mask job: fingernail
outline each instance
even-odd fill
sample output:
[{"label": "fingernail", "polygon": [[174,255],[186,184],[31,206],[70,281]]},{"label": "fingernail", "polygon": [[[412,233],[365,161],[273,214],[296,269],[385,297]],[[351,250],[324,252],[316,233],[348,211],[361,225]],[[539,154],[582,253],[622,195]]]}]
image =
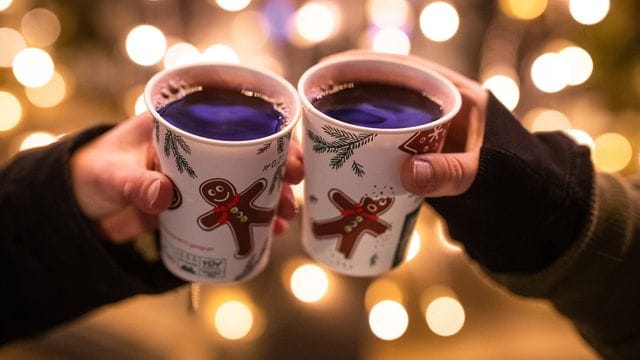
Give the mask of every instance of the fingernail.
[{"label": "fingernail", "polygon": [[433,169],[430,163],[422,161],[414,161],[413,170],[413,180],[414,186],[419,187],[424,187],[430,184],[433,171]]},{"label": "fingernail", "polygon": [[155,180],[149,187],[147,191],[147,201],[149,205],[150,208],[153,208],[157,200],[160,189],[160,180]]}]

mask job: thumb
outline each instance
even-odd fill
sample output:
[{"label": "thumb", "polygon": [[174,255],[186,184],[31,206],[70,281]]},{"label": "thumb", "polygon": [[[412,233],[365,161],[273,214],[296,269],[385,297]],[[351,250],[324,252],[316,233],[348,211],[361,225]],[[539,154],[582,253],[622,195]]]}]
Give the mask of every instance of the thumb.
[{"label": "thumb", "polygon": [[431,197],[452,196],[459,195],[467,191],[475,179],[478,169],[478,163],[479,155],[474,152],[466,152],[464,153],[432,153],[419,155],[408,158],[403,164],[401,172],[401,179],[404,187],[409,192],[427,197]]},{"label": "thumb", "polygon": [[120,192],[123,199],[129,204],[131,204],[143,212],[151,214],[157,214],[167,209],[171,203],[173,195],[173,186],[170,180],[164,175],[158,172],[139,168],[129,168],[120,172],[120,176],[116,176],[116,187]]}]

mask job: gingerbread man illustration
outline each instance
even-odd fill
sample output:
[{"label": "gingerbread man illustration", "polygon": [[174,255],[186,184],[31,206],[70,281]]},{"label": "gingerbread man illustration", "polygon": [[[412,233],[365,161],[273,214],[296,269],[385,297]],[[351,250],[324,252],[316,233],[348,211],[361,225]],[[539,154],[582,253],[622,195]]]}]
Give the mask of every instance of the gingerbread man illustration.
[{"label": "gingerbread man illustration", "polygon": [[344,193],[337,189],[331,189],[328,194],[330,200],[340,211],[340,216],[323,221],[314,221],[312,230],[316,237],[323,238],[339,238],[337,245],[338,251],[344,255],[346,259],[350,259],[353,254],[353,251],[360,238],[366,233],[376,236],[380,235],[390,228],[391,225],[380,219],[379,215],[387,211],[394,202],[394,198],[390,197],[375,199],[368,197],[363,197],[359,203],[352,200]]},{"label": "gingerbread man illustration", "polygon": [[236,188],[227,179],[215,178],[204,181],[200,187],[200,194],[206,202],[213,206],[213,209],[198,217],[197,222],[204,231],[211,231],[223,225],[229,226],[237,245],[236,257],[240,258],[245,257],[253,251],[253,238],[252,227],[260,225],[268,226],[272,220],[274,213],[273,209],[256,206],[253,202],[265,190],[267,183],[266,179],[262,178],[256,181],[241,193],[237,193]]}]

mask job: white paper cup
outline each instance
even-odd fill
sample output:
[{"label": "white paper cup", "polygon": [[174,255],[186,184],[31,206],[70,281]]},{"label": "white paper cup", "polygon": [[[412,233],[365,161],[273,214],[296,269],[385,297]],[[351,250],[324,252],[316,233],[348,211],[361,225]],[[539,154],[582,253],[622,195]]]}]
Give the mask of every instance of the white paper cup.
[{"label": "white paper cup", "polygon": [[[153,77],[145,87],[145,102],[154,119],[153,141],[162,172],[174,182],[174,201],[168,210],[160,214],[161,256],[166,267],[177,276],[192,282],[209,283],[232,282],[249,279],[259,273],[268,263],[274,220],[280,193],[291,132],[301,115],[301,109],[295,88],[285,80],[271,73],[236,64],[205,63],[164,70]],[[263,138],[243,141],[230,141],[214,140],[189,133],[167,122],[157,111],[168,103],[175,101],[199,86],[221,87],[255,92],[273,100],[285,116],[284,124],[278,132]]]},{"label": "white paper cup", "polygon": [[[441,75],[422,65],[413,64],[409,59],[401,57],[390,58],[373,54],[360,53],[331,58],[308,69],[299,80],[298,89],[303,105],[303,144],[305,160],[305,201],[302,240],[305,248],[312,257],[340,273],[357,276],[373,276],[388,271],[402,262],[423,198],[407,192],[401,184],[400,175],[402,163],[408,156],[421,153],[441,151],[451,119],[461,108],[461,96],[455,86]],[[410,88],[427,95],[442,107],[443,115],[433,122],[409,128],[379,129],[352,125],[325,115],[311,103],[330,86],[359,81],[397,85]]]}]

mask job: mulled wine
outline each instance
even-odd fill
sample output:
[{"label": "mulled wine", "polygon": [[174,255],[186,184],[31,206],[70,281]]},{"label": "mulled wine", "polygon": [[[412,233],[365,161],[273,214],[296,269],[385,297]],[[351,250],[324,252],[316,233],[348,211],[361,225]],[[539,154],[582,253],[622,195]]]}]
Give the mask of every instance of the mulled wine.
[{"label": "mulled wine", "polygon": [[312,100],[314,107],[329,116],[340,121],[355,125],[374,128],[403,128],[417,126],[432,122],[442,116],[443,111],[441,106],[422,93],[413,89],[395,85],[371,82],[351,82],[333,86],[323,94]]},{"label": "mulled wine", "polygon": [[183,97],[164,106],[157,111],[166,121],[179,128],[192,134],[211,139],[237,141],[257,139],[276,133],[284,124],[284,114],[277,109],[277,105],[267,97],[252,91],[215,87],[204,86],[196,91],[191,92]]}]

